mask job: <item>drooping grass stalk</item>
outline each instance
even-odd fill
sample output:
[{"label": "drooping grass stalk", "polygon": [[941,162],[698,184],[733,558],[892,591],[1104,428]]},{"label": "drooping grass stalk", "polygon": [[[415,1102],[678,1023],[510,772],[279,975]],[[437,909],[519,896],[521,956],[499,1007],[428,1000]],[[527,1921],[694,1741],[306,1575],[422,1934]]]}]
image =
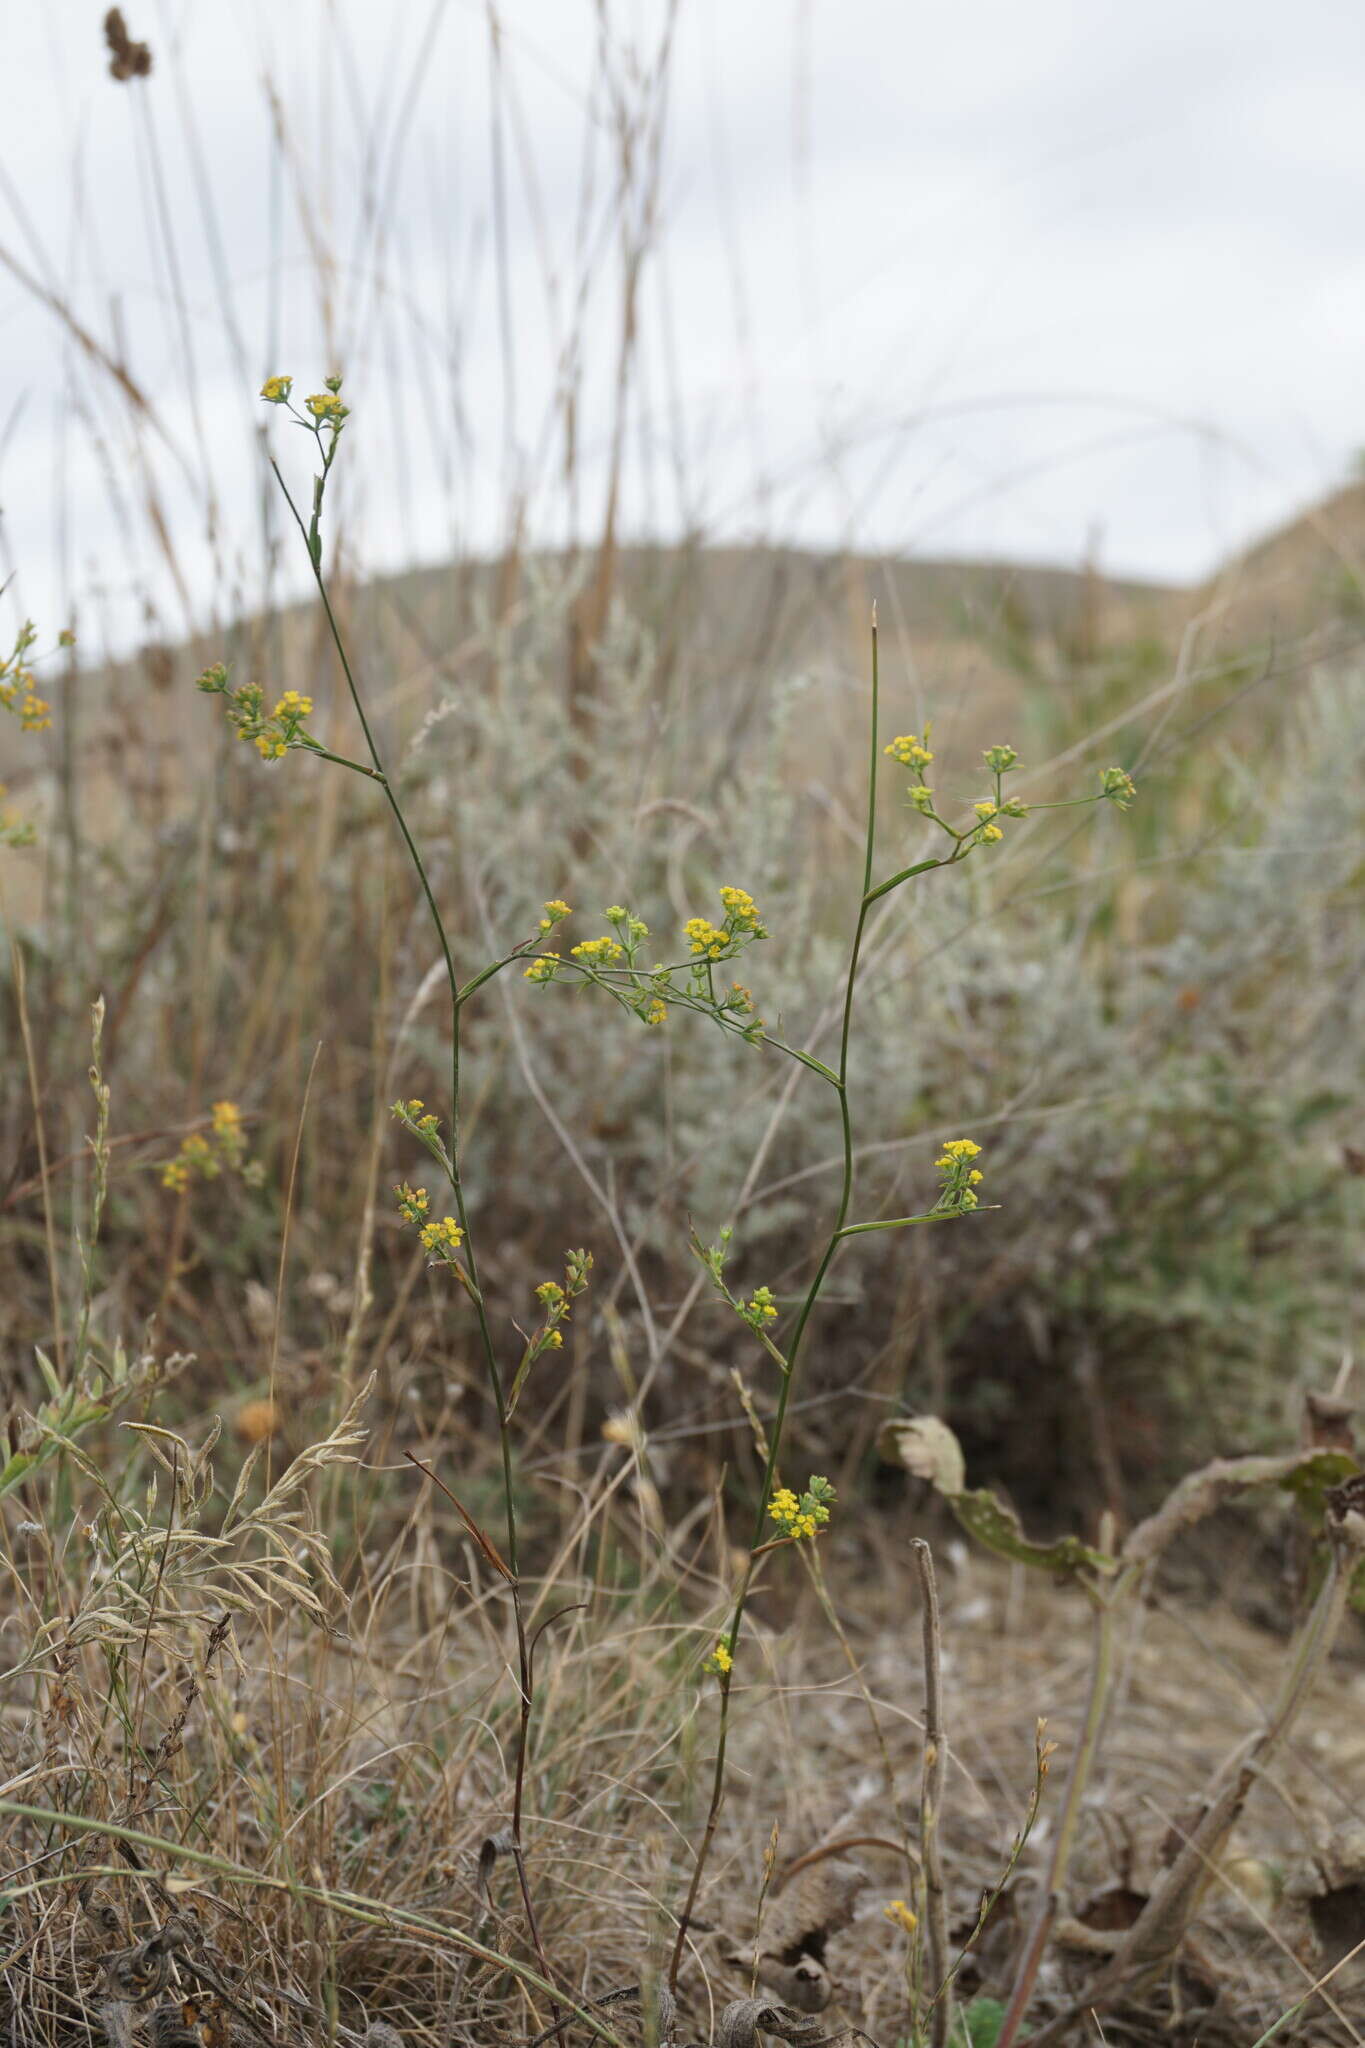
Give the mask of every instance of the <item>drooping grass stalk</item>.
[{"label": "drooping grass stalk", "polygon": [[[449,1181],[463,1243],[462,1249],[499,1436],[507,1546],[508,1584],[516,1635],[519,1706],[510,1836],[527,1923],[542,1976],[550,1974],[536,1915],[522,1844],[525,1780],[533,1704],[533,1665],[520,1586],[518,1528],[514,1487],[514,1462],[507,1396],[480,1282],[475,1244],[463,1185],[460,1142],[461,1026],[463,1005],[496,967],[461,987],[447,930],[425,864],[372,729],[332,605],[322,564],[321,524],[326,485],[337,444],[335,435],[324,450],[320,432],[317,437],[324,468],[315,478],[312,517],[306,524],[273,457],[270,465],[307,549],[317,591],[371,762],[369,767],[321,748],[314,749],[339,764],[379,782],[419,882],[444,965],[450,1002],[450,1135],[446,1153]],[[557,2004],[551,2004],[557,2026],[561,2017]]]}]

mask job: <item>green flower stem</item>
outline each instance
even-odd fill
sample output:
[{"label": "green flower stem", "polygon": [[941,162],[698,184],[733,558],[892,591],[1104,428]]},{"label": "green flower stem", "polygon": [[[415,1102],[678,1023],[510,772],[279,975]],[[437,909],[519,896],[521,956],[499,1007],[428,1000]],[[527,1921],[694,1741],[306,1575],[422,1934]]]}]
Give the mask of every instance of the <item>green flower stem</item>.
[{"label": "green flower stem", "polygon": [[[550,1975],[526,1871],[521,1836],[526,1767],[533,1700],[531,1658],[519,1581],[519,1543],[513,1477],[513,1452],[507,1400],[482,1291],[459,1164],[462,993],[447,932],[424,863],[374,737],[332,607],[321,562],[320,521],[325,485],[336,443],[334,435],[331,450],[325,455],[323,477],[315,479],[313,521],[306,528],[277,464],[271,459],[272,470],[308,549],[317,590],[373,767],[415,870],[441,950],[449,990],[451,1013],[450,1143],[447,1169],[464,1246],[483,1359],[493,1399],[500,1441],[511,1599],[518,1650],[519,1717],[511,1824],[513,1852],[529,1930],[542,1975]],[[556,2024],[561,2018],[558,2005],[551,2003]]]},{"label": "green flower stem", "polygon": [[964,1217],[988,1212],[979,1204],[976,1209],[931,1212],[924,1214],[845,1225],[838,1233],[840,1240],[858,1235],[922,1224],[935,1224],[950,1221],[957,1221]]},{"label": "green flower stem", "polygon": [[379,769],[351,759],[335,752],[308,735],[299,735],[301,749],[371,780],[386,783],[387,778]]},{"label": "green flower stem", "polygon": [[[801,1344],[835,1255],[844,1237],[870,1226],[846,1226],[854,1184],[854,1148],[848,1089],[848,1072],[853,1006],[862,945],[869,912],[875,902],[917,875],[952,864],[957,852],[946,861],[931,859],[904,870],[874,889],[872,881],[875,846],[879,719],[879,677],[876,617],[873,613],[872,663],[866,836],[862,891],[845,980],[837,1073],[806,1057],[804,1064],[816,1066],[836,1090],[840,1109],[843,1154],[840,1196],[834,1223],[800,1310],[787,1352],[758,1500],[751,1546],[740,1580],[726,1641],[733,1659],[737,1649],[756,1564],[771,1546],[764,1539],[765,1520],[772,1492]],[[720,1700],[718,1733],[708,1812],[679,1919],[669,1970],[669,1988],[675,1992],[687,1937],[723,1800],[733,1665],[719,1676]]]}]

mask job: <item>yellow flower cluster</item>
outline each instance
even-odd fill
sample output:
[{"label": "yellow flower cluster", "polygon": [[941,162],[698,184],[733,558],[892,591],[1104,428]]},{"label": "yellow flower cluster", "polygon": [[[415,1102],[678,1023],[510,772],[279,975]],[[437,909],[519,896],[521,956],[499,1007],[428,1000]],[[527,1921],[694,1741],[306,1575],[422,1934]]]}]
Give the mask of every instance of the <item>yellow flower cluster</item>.
[{"label": "yellow flower cluster", "polygon": [[823,1476],[811,1475],[806,1492],[799,1496],[789,1488],[780,1488],[772,1496],[768,1509],[769,1516],[777,1525],[782,1537],[796,1541],[813,1538],[819,1528],[829,1522],[829,1507],[836,1497],[835,1490]]},{"label": "yellow flower cluster", "polygon": [[561,963],[561,957],[558,951],[552,951],[533,959],[524,971],[524,978],[538,984],[547,984],[555,978],[556,969]]},{"label": "yellow flower cluster", "polygon": [[615,939],[608,935],[580,942],[571,948],[571,957],[596,966],[611,964],[622,957],[623,949]]},{"label": "yellow flower cluster", "polygon": [[253,682],[229,688],[227,666],[218,662],[207,669],[198,677],[197,686],[203,693],[223,696],[229,720],[239,738],[252,743],[264,761],[281,759],[292,746],[310,744],[302,724],[313,712],[313,699],[295,690],[286,691],[277,701],[272,712],[266,712],[263,686]]},{"label": "yellow flower cluster", "polygon": [[[27,619],[21,626],[10,655],[0,660],[0,706],[16,715],[24,732],[41,732],[51,726],[50,705],[37,693],[32,672],[24,658],[37,638],[37,628]],[[60,637],[63,644],[70,644],[72,636],[64,632]]]},{"label": "yellow flower cluster", "polygon": [[558,1351],[563,1347],[564,1339],[561,1325],[569,1320],[572,1304],[586,1290],[593,1263],[592,1255],[584,1249],[573,1249],[566,1252],[563,1284],[553,1280],[542,1282],[534,1290],[545,1319],[528,1339],[510,1390],[508,1412],[514,1407],[531,1369],[537,1359],[547,1351]]},{"label": "yellow flower cluster", "polygon": [[769,1506],[769,1515],[776,1522],[784,1535],[798,1540],[815,1534],[817,1523],[814,1515],[802,1512],[798,1496],[789,1489],[784,1488],[775,1493]]},{"label": "yellow flower cluster", "polygon": [[761,1329],[778,1317],[778,1307],[767,1285],[756,1289],[740,1311],[743,1317],[754,1329]]},{"label": "yellow flower cluster", "polygon": [[294,380],[292,376],[280,374],[267,377],[258,395],[268,403],[285,406],[295,417],[319,433],[323,427],[330,427],[335,437],[350,412],[339,396],[342,380],[336,376],[326,378],[324,392],[311,395],[303,401],[308,418],[293,404],[291,396]]},{"label": "yellow flower cluster", "polygon": [[728,1676],[733,1668],[733,1655],[731,1643],[727,1639],[721,1638],[707,1658],[703,1667],[709,1675],[723,1678]]},{"label": "yellow flower cluster", "polygon": [[433,1114],[425,1111],[425,1104],[420,1098],[410,1098],[394,1106],[395,1114],[421,1136],[434,1135],[439,1127],[439,1119]]},{"label": "yellow flower cluster", "polygon": [[0,705],[17,713],[22,731],[35,732],[49,729],[51,724],[50,705],[35,692],[31,673],[21,667],[0,681]]},{"label": "yellow flower cluster", "polygon": [[558,923],[572,914],[571,906],[562,899],[550,899],[544,905],[545,914],[539,921],[539,929],[543,932],[548,932]]},{"label": "yellow flower cluster", "polygon": [[419,1225],[424,1221],[430,1204],[426,1188],[415,1188],[404,1181],[394,1185],[399,1212],[407,1223]]},{"label": "yellow flower cluster", "polygon": [[212,1104],[210,1133],[194,1132],[186,1136],[177,1155],[162,1167],[161,1185],[180,1194],[187,1189],[192,1179],[216,1179],[225,1170],[239,1171],[243,1168],[246,1156],[246,1142],[241,1111],[235,1103],[225,1099]]},{"label": "yellow flower cluster", "polygon": [[437,1221],[433,1220],[422,1224],[419,1231],[420,1240],[426,1250],[444,1257],[458,1249],[463,1241],[463,1231],[453,1217],[448,1215]]},{"label": "yellow flower cluster", "polygon": [[700,916],[688,919],[684,927],[692,954],[718,960],[724,956],[729,944],[729,934]]},{"label": "yellow flower cluster", "polygon": [[918,1917],[903,1898],[897,1898],[892,1900],[883,1907],[883,1915],[907,1934],[913,1934],[918,1926]]},{"label": "yellow flower cluster", "polygon": [[923,743],[915,734],[897,736],[883,751],[902,765],[919,771],[933,762],[934,756],[927,744],[929,731],[927,727]]},{"label": "yellow flower cluster", "polygon": [[1102,797],[1114,801],[1121,809],[1127,809],[1137,794],[1135,783],[1127,772],[1115,766],[1101,771]]},{"label": "yellow flower cluster", "polygon": [[963,1213],[977,1208],[979,1200],[976,1190],[984,1176],[972,1163],[980,1154],[982,1148],[969,1138],[947,1141],[934,1165],[944,1178],[934,1213]]},{"label": "yellow flower cluster", "polygon": [[663,1025],[667,1017],[667,1008],[662,999],[654,997],[640,1013],[648,1026],[655,1027]]},{"label": "yellow flower cluster", "polygon": [[735,932],[761,933],[762,927],[757,907],[751,895],[741,888],[725,885],[718,891],[727,915],[727,922],[730,929]]},{"label": "yellow flower cluster", "polygon": [[735,953],[749,940],[765,938],[767,933],[756,904],[748,892],[732,885],[724,885],[719,892],[726,916],[722,927],[700,916],[687,919],[684,928],[693,955],[703,960],[717,960]]}]

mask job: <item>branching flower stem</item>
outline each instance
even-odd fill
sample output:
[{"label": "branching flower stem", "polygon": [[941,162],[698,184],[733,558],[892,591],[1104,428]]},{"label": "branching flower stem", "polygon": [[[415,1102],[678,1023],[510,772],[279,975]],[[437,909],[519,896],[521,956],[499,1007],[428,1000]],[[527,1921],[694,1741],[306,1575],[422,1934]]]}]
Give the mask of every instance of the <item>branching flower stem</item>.
[{"label": "branching flower stem", "polygon": [[879,680],[877,627],[874,607],[865,844],[861,894],[845,978],[837,1071],[820,1068],[838,1097],[842,1136],[842,1174],[839,1201],[831,1230],[800,1308],[782,1365],[782,1377],[757,1504],[751,1546],[738,1584],[726,1642],[733,1662],[719,1674],[719,1724],[708,1811],[679,1920],[669,1968],[669,1987],[675,1991],[706,1862],[714,1839],[723,1800],[733,1666],[756,1565],[771,1545],[765,1541],[765,1521],[776,1475],[788,1409],[802,1342],[840,1244],[849,1236],[868,1230],[939,1220],[930,1216],[895,1219],[882,1223],[848,1224],[854,1184],[854,1144],[848,1080],[854,1001],[863,940],[869,914],[876,903],[912,878],[959,862],[969,848],[963,842],[945,859],[929,858],[873,886],[876,833],[876,793],[879,758]]},{"label": "branching flower stem", "polygon": [[[481,1350],[495,1410],[500,1443],[507,1542],[508,1582],[517,1641],[519,1709],[510,1831],[513,1854],[529,1930],[541,1975],[551,1978],[526,1869],[522,1838],[526,1770],[533,1703],[533,1670],[519,1576],[518,1530],[514,1487],[512,1439],[506,1392],[479,1279],[476,1251],[468,1215],[460,1164],[461,1019],[464,1003],[497,969],[489,969],[461,987],[448,934],[424,863],[372,730],[330,599],[322,564],[320,525],[331,451],[325,452],[322,476],[315,478],[313,517],[306,525],[273,457],[272,470],[306,545],[317,590],[372,765],[371,769],[317,747],[313,749],[379,782],[418,879],[443,960],[450,998],[450,1141],[447,1149],[449,1182],[461,1232]],[[551,2010],[557,2027],[562,2015],[553,2001]]]}]

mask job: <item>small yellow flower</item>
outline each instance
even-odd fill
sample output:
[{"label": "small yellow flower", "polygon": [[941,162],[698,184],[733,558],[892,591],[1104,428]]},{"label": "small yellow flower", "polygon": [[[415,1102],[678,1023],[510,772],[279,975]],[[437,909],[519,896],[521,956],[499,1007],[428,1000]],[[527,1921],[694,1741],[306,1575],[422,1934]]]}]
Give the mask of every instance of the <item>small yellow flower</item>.
[{"label": "small yellow flower", "polygon": [[234,1137],[240,1132],[242,1120],[241,1112],[236,1104],[228,1100],[221,1100],[212,1105],[212,1122],[215,1133],[221,1138]]},{"label": "small yellow flower", "polygon": [[539,929],[543,932],[547,932],[553,928],[555,924],[572,915],[571,907],[562,899],[552,899],[545,902],[544,909],[546,913],[539,921]]},{"label": "small yellow flower", "polygon": [[463,1240],[463,1232],[453,1217],[447,1216],[438,1221],[428,1222],[421,1227],[420,1238],[425,1249],[444,1255],[448,1251],[458,1250]]},{"label": "small yellow flower", "polygon": [[607,936],[583,941],[571,948],[571,956],[595,965],[607,965],[622,957],[623,949],[615,939]]},{"label": "small yellow flower", "polygon": [[272,716],[276,718],[302,719],[310,716],[313,710],[313,700],[308,696],[293,690],[285,692],[276,705]]},{"label": "small yellow flower", "polygon": [[895,1898],[883,1907],[884,1917],[898,1926],[907,1934],[913,1934],[918,1926],[918,1917],[903,1898]]},{"label": "small yellow flower", "polygon": [[312,394],[304,401],[307,409],[320,423],[332,420],[344,414],[345,410],[339,397],[335,393]]},{"label": "small yellow flower", "polygon": [[709,920],[699,917],[688,919],[684,928],[693,955],[717,959],[721,958],[731,943],[727,933],[711,924]]},{"label": "small yellow flower", "polygon": [[667,1008],[664,1002],[656,997],[651,1002],[643,1014],[645,1023],[653,1028],[665,1023],[667,1016]]},{"label": "small yellow flower", "polygon": [[260,397],[270,403],[279,404],[287,402],[293,381],[291,376],[277,375],[268,378],[260,390]]},{"label": "small yellow flower", "polygon": [[758,910],[753,898],[747,891],[730,885],[721,886],[719,893],[729,921],[736,930],[741,930],[761,935],[761,922]]},{"label": "small yellow flower", "polygon": [[716,1672],[722,1675],[728,1674],[733,1669],[733,1657],[729,1645],[722,1639],[716,1644],[709,1661]]},{"label": "small yellow flower", "polygon": [[981,835],[983,842],[991,843],[1001,841],[1004,835],[1001,827],[993,823],[988,823],[982,828]]},{"label": "small yellow flower", "polygon": [[997,806],[991,799],[975,803],[972,809],[984,820],[996,816]]},{"label": "small yellow flower", "polygon": [[766,1285],[757,1288],[746,1305],[745,1312],[746,1318],[756,1327],[760,1327],[763,1323],[777,1319],[778,1307]]},{"label": "small yellow flower", "polygon": [[560,954],[556,951],[552,951],[533,959],[524,971],[524,978],[529,979],[535,983],[547,983],[553,980],[557,967],[560,963]]},{"label": "small yellow flower", "polygon": [[897,736],[883,751],[902,765],[917,770],[929,765],[935,756],[915,734]]}]

